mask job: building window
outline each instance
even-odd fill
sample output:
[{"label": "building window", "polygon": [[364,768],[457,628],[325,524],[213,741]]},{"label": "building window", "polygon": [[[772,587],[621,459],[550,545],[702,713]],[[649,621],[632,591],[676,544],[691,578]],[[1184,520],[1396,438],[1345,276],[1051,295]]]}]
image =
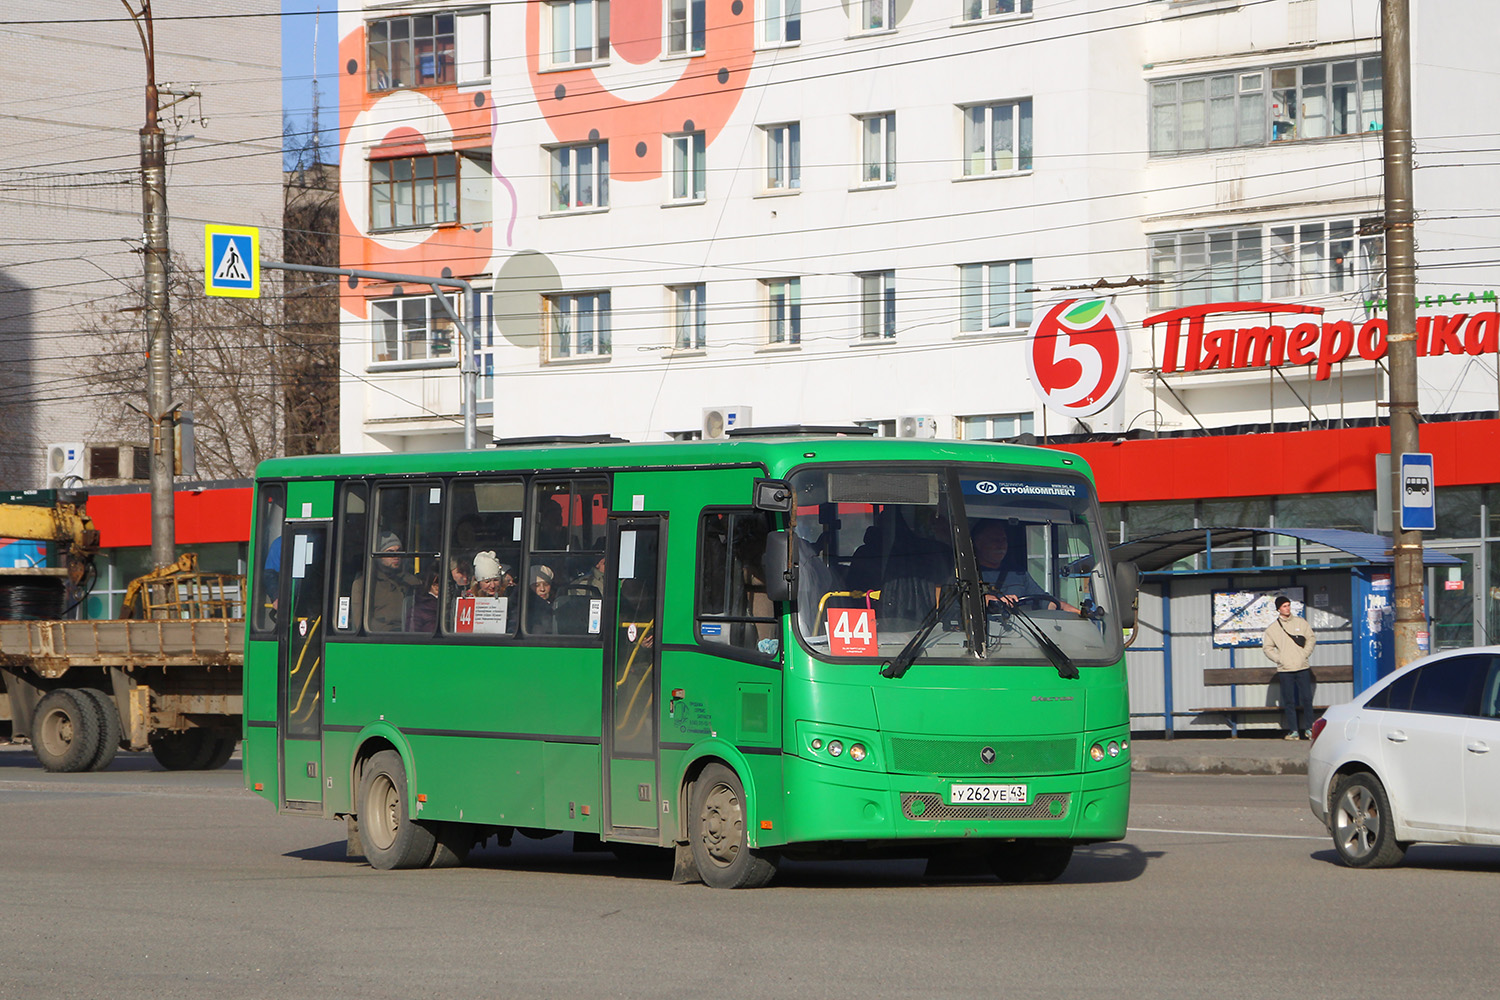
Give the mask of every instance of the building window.
[{"label": "building window", "polygon": [[1160,309],[1214,302],[1255,301],[1267,298],[1303,298],[1327,295],[1366,298],[1380,287],[1384,270],[1384,233],[1381,219],[1326,220],[1159,234],[1150,237],[1151,275],[1161,283],[1152,285],[1152,307]]},{"label": "building window", "polygon": [[967,333],[1024,331],[1032,321],[1032,260],[960,264],[960,332]]},{"label": "building window", "polygon": [[964,174],[969,177],[1032,170],[1032,101],[1009,102],[964,107]]},{"label": "building window", "polygon": [[486,10],[464,10],[456,15],[456,81],[460,86],[488,81],[491,75],[490,12]]},{"label": "building window", "polygon": [[674,346],[681,350],[706,348],[706,284],[697,284],[669,287],[672,297],[673,325],[675,333]]},{"label": "building window", "polygon": [[865,184],[894,184],[896,177],[896,129],[894,112],[858,116],[861,140],[861,168],[860,183]]},{"label": "building window", "polygon": [[674,55],[695,55],[705,52],[705,20],[706,0],[668,0],[668,53]]},{"label": "building window", "polygon": [[765,0],[761,5],[762,32],[761,39],[763,45],[770,46],[800,42],[800,0]]},{"label": "building window", "polygon": [[773,345],[794,345],[800,343],[801,308],[800,295],[800,277],[766,279],[762,283],[766,291],[767,303],[767,341]]},{"label": "building window", "polygon": [[672,162],[671,167],[672,201],[697,201],[705,199],[706,179],[705,150],[705,132],[700,131],[669,136]]},{"label": "building window", "polygon": [[395,89],[453,84],[455,80],[455,12],[443,12],[374,20],[367,25],[367,89],[372,92]]},{"label": "building window", "polygon": [[588,64],[608,60],[610,44],[610,19],[609,0],[559,0],[544,5],[550,24],[550,64],[555,67]]},{"label": "building window", "polygon": [[[407,362],[454,358],[454,325],[435,296],[404,296],[394,298],[374,300],[370,303],[373,338],[373,362]],[[449,303],[457,311],[458,298],[450,295]]]},{"label": "building window", "polygon": [[611,352],[611,322],[610,293],[606,291],[546,296],[544,318],[550,360],[609,356]]},{"label": "building window", "polygon": [[1032,13],[1032,0],[964,0],[963,18],[966,22],[992,18],[1000,18],[1018,15],[1028,15]]},{"label": "building window", "polygon": [[896,303],[893,270],[857,274],[860,284],[860,335],[862,340],[874,340],[894,337],[896,332],[895,321],[895,309]]},{"label": "building window", "polygon": [[800,123],[788,123],[763,127],[765,142],[766,169],[765,186],[771,190],[787,190],[800,188]]},{"label": "building window", "polygon": [[491,221],[489,158],[483,153],[445,153],[434,155],[370,160],[371,228],[373,231]]},{"label": "building window", "polygon": [[557,212],[584,209],[600,209],[608,206],[609,163],[607,142],[556,147],[550,150],[551,168],[551,210]]},{"label": "building window", "polygon": [[1033,433],[1034,417],[1031,412],[962,416],[956,418],[958,437],[963,440],[996,440],[1013,439],[1024,433]]},{"label": "building window", "polygon": [[882,31],[895,28],[894,0],[857,0],[859,13],[859,31],[864,32]]},{"label": "building window", "polygon": [[1165,155],[1379,131],[1384,123],[1381,60],[1377,57],[1274,68],[1263,67],[1152,83],[1151,154]]}]

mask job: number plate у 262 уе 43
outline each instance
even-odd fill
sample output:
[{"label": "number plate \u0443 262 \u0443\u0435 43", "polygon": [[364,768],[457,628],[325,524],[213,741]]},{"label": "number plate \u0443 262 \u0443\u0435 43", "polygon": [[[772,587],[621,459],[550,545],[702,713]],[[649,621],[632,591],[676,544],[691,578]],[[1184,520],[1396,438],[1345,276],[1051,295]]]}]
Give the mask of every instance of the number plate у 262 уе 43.
[{"label": "number plate \u0443 262 \u0443\u0435 43", "polygon": [[1024,784],[954,784],[950,786],[949,799],[950,804],[1025,804],[1028,800],[1028,786]]}]

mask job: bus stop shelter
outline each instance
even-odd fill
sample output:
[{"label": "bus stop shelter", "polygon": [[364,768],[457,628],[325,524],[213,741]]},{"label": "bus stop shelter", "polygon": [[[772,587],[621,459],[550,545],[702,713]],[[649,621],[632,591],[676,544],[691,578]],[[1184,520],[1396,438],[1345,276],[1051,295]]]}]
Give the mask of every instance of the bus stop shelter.
[{"label": "bus stop shelter", "polygon": [[[1284,593],[1298,603],[1319,639],[1312,656],[1318,706],[1344,702],[1393,668],[1392,556],[1390,539],[1380,535],[1336,529],[1225,527],[1197,527],[1144,536],[1113,547],[1114,560],[1134,562],[1141,571],[1141,600],[1137,631],[1127,652],[1133,730],[1148,731],[1216,730],[1278,725],[1279,707],[1271,664],[1261,651],[1261,635],[1274,614],[1274,596]],[[1427,550],[1423,555],[1428,566],[1458,564],[1452,555]]]}]

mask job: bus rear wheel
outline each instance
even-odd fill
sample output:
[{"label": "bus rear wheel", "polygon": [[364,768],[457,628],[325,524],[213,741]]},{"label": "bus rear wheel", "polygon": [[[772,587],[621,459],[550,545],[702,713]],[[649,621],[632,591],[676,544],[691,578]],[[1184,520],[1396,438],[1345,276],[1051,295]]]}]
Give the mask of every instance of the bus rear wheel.
[{"label": "bus rear wheel", "polygon": [[775,854],[753,850],[748,845],[744,788],[734,771],[720,764],[709,764],[692,785],[690,817],[690,841],[695,863],[705,884],[714,888],[759,888],[769,883],[777,870]]},{"label": "bus rear wheel", "polygon": [[996,846],[989,855],[989,862],[993,871],[1002,882],[1019,883],[1042,883],[1054,881],[1061,876],[1071,860],[1074,846],[1070,843],[1058,843],[1017,841]]},{"label": "bus rear wheel", "polygon": [[432,859],[437,847],[437,838],[431,829],[408,816],[407,780],[401,758],[395,750],[383,750],[372,756],[366,764],[361,778],[358,799],[360,832],[366,858],[373,868],[385,870],[424,867]]}]

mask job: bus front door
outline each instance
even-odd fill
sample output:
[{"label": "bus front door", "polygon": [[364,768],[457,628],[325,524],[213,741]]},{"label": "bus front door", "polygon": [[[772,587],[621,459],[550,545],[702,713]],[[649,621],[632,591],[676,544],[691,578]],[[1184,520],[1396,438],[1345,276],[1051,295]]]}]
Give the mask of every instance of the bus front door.
[{"label": "bus front door", "polygon": [[658,715],[662,561],[665,537],[663,517],[628,516],[611,518],[608,572],[612,625],[606,644],[603,708],[605,835],[612,838],[655,843],[658,837]]},{"label": "bus front door", "polygon": [[283,561],[291,566],[284,567],[280,605],[289,612],[281,616],[278,687],[280,752],[282,770],[283,808],[321,812],[323,783],[321,745],[323,709],[323,667],[326,605],[324,591],[329,525],[289,522],[284,533]]}]

